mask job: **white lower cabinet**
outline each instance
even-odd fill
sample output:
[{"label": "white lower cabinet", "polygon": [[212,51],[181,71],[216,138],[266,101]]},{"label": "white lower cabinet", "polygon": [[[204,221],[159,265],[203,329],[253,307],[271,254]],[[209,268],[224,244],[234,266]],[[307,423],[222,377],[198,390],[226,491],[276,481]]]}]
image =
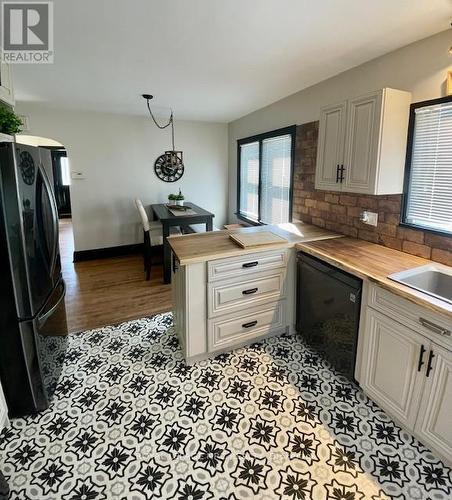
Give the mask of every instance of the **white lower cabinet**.
[{"label": "white lower cabinet", "polygon": [[[433,328],[431,334],[420,328],[416,328],[421,334],[414,330],[414,316],[425,322],[426,315],[434,319],[431,312],[385,291],[384,294],[387,299],[392,295],[392,308],[386,310],[387,314],[381,313],[382,307],[375,298],[380,296],[380,289],[376,288],[370,294],[370,303],[380,308],[379,312],[369,305],[365,306],[365,319],[360,331],[362,351],[360,358],[359,382],[366,394],[399,423],[448,464],[452,465],[452,340],[447,332],[445,336],[434,332],[442,331],[439,327]],[[444,331],[450,332],[452,324],[439,315],[436,320]],[[406,325],[400,322],[406,320]]]},{"label": "white lower cabinet", "polygon": [[187,362],[193,363],[223,350],[229,350],[268,336],[294,331],[295,277],[295,249],[284,249],[256,252],[248,254],[202,262],[180,265],[175,258],[172,271],[172,290],[174,326]]},{"label": "white lower cabinet", "polygon": [[421,355],[425,358],[430,344],[425,338],[391,319],[375,311],[369,309],[366,316],[366,332],[365,355],[363,359],[365,368],[364,377],[361,384],[363,388],[373,400],[393,415],[402,424],[410,428],[414,427],[423,388],[425,376],[424,372],[419,365]]},{"label": "white lower cabinet", "polygon": [[420,409],[415,428],[417,435],[422,442],[430,448],[438,451],[444,457],[452,461],[452,352],[434,345],[431,351],[434,357],[432,361],[432,369],[425,387]]},{"label": "white lower cabinet", "polygon": [[188,360],[193,360],[197,359],[207,352],[206,327],[207,308],[205,291],[206,285],[206,267],[204,263],[196,263],[189,266],[179,266],[176,261],[173,266],[172,281],[173,317],[175,331],[179,339],[184,356]]}]

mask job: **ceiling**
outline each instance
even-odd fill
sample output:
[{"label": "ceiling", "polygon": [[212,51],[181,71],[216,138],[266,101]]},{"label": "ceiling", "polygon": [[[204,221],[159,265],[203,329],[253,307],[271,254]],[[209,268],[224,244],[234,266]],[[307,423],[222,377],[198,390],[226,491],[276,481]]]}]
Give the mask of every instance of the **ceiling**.
[{"label": "ceiling", "polygon": [[15,65],[14,72],[17,101],[43,102],[51,106],[144,115],[147,111],[140,94],[148,92],[156,96],[154,104],[161,115],[171,106],[174,110],[176,119],[187,119],[229,122],[317,82],[390,51],[448,28],[452,9],[451,0],[271,0],[59,0],[54,2],[55,24],[55,63],[50,65]]}]

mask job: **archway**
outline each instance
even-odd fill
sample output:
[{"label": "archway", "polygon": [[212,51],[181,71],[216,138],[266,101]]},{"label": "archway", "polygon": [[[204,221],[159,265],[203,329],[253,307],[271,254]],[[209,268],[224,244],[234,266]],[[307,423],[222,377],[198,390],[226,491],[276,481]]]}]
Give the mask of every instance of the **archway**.
[{"label": "archway", "polygon": [[46,168],[46,172],[53,187],[58,210],[59,219],[67,218],[71,218],[70,186],[71,180],[69,165],[66,149],[64,145],[54,139],[32,135],[21,134],[16,136],[16,142],[32,146],[44,148],[49,151],[51,160],[52,168]]},{"label": "archway", "polygon": [[16,143],[42,148],[47,151],[49,161],[43,165],[51,184],[54,189],[54,193],[58,211],[60,234],[60,250],[63,273],[69,268],[72,272],[73,266],[73,253],[74,249],[72,219],[71,216],[71,199],[70,192],[71,178],[68,158],[65,146],[60,142],[50,138],[32,135],[20,134],[16,136]]}]

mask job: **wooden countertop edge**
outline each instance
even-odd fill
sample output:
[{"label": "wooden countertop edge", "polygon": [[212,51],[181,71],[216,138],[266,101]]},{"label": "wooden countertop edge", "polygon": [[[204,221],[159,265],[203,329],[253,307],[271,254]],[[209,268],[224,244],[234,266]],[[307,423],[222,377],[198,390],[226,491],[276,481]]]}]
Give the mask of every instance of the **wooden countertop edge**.
[{"label": "wooden countertop edge", "polygon": [[[177,235],[168,238],[169,243],[173,251],[178,259],[181,266],[197,263],[207,262],[208,261],[248,254],[294,247],[302,242],[296,242],[278,243],[246,248],[242,248],[238,246],[222,252],[214,252],[211,254],[202,254],[198,256],[185,258],[179,257],[171,244],[171,240],[181,238]],[[311,242],[344,237],[344,235],[332,233],[334,234],[320,236],[304,237],[302,243],[306,243]],[[201,233],[198,237],[208,236],[208,233]],[[223,231],[221,232],[230,233],[227,231]]]},{"label": "wooden countertop edge", "polygon": [[290,243],[277,243],[273,244],[264,245],[259,247],[243,248],[237,246],[237,249],[233,249],[215,253],[207,255],[202,255],[193,257],[183,258],[179,258],[179,264],[182,266],[195,263],[199,263],[225,258],[231,257],[235,257],[241,255],[245,255],[262,251],[267,251],[283,249],[291,247]]},{"label": "wooden countertop edge", "polygon": [[452,308],[445,307],[440,301],[428,295],[405,286],[389,279],[374,275],[371,271],[364,270],[361,268],[353,266],[333,256],[331,253],[305,244],[310,242],[302,242],[295,244],[296,248],[322,260],[362,279],[367,279],[376,284],[412,302],[427,308],[431,310],[448,316],[452,318]]}]

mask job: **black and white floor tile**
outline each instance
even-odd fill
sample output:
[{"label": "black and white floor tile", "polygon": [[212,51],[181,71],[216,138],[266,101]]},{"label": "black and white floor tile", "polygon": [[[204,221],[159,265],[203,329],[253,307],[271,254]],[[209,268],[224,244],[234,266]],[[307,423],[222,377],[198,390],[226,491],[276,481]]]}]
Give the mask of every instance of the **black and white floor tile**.
[{"label": "black and white floor tile", "polygon": [[88,500],[117,499],[138,500],[156,498],[184,500],[234,499],[341,500],[424,499],[439,500],[452,498],[451,470],[418,442],[396,425],[356,387],[334,371],[296,336],[273,338],[192,366],[186,366],[171,327],[172,316],[165,314],[69,336],[65,355],[61,338],[47,338],[46,349],[51,359],[48,369],[49,378],[58,362],[64,361],[63,370],[55,384],[55,396],[50,408],[38,415],[13,420],[11,426],[0,433],[0,469],[7,480],[14,500]]}]

